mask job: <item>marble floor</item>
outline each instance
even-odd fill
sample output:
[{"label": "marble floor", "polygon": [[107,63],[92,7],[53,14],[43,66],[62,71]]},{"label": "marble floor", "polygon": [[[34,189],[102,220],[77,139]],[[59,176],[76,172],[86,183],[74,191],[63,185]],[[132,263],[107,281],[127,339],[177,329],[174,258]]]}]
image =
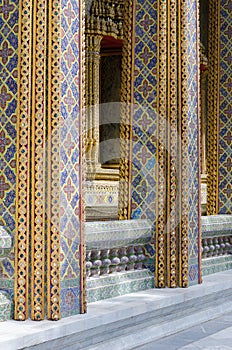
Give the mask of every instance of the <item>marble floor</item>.
[{"label": "marble floor", "polygon": [[201,349],[232,350],[232,270],[205,276],[201,285],[195,285],[188,288],[166,289],[152,289],[95,302],[88,305],[88,314],[71,316],[56,322],[46,320],[38,322],[27,320],[23,322],[19,322],[12,320],[0,323],[0,350],[20,350],[24,349],[33,350],[131,350],[167,350],[182,349],[193,350]]},{"label": "marble floor", "polygon": [[190,328],[183,331],[167,337],[154,341],[142,346],[133,348],[133,350],[196,350],[200,349],[215,350],[227,350],[232,349],[232,311],[217,318]]}]

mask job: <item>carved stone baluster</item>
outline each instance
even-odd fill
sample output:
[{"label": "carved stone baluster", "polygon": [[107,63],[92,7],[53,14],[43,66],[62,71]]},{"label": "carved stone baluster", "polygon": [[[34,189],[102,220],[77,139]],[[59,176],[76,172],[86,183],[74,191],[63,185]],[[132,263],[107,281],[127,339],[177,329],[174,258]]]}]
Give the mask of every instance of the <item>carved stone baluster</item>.
[{"label": "carved stone baluster", "polygon": [[127,248],[127,254],[129,258],[129,261],[127,269],[130,270],[134,270],[136,261],[137,261],[137,256],[135,255],[135,251],[134,246],[131,246]]},{"label": "carved stone baluster", "polygon": [[209,251],[207,255],[207,257],[212,257],[214,253],[215,247],[213,244],[213,240],[212,238],[208,238],[207,240],[208,248],[209,246]]},{"label": "carved stone baluster", "polygon": [[91,273],[92,277],[98,277],[100,274],[100,269],[102,265],[102,261],[100,259],[101,255],[101,251],[97,250],[96,251],[92,251],[92,264]]},{"label": "carved stone baluster", "polygon": [[86,275],[87,277],[91,277],[91,270],[92,266],[91,257],[91,251],[87,251],[86,256]]},{"label": "carved stone baluster", "polygon": [[101,259],[102,263],[101,270],[101,275],[109,274],[110,270],[111,260],[109,258],[109,254],[110,250],[109,249],[105,249],[101,251]]},{"label": "carved stone baluster", "polygon": [[229,253],[232,254],[232,236],[230,237],[229,238],[229,245],[230,243]]},{"label": "carved stone baluster", "polygon": [[127,251],[125,247],[121,247],[123,248],[120,248],[118,254],[119,254],[120,262],[119,266],[118,267],[118,271],[120,272],[124,272],[126,270],[128,262],[129,262],[129,258],[127,256]]},{"label": "carved stone baluster", "polygon": [[202,243],[202,247],[203,251],[202,254],[202,258],[207,258],[209,252],[209,248],[207,243],[207,239],[203,238]]},{"label": "carved stone baluster", "polygon": [[225,254],[229,254],[230,252],[230,250],[231,246],[229,241],[229,237],[225,237],[224,239],[225,247]]},{"label": "carved stone baluster", "polygon": [[215,251],[215,252],[214,256],[218,256],[220,251],[220,247],[218,239],[218,237],[217,237],[212,241],[214,241]]},{"label": "carved stone baluster", "polygon": [[143,247],[140,245],[135,247],[135,252],[137,256],[137,261],[135,265],[135,269],[143,269],[143,265],[145,258],[144,252],[143,251]]},{"label": "carved stone baluster", "polygon": [[221,247],[223,251],[223,255],[227,254],[226,253],[226,242],[225,238],[227,237],[222,237],[222,240]]},{"label": "carved stone baluster", "polygon": [[111,261],[110,269],[110,273],[113,273],[117,272],[118,266],[120,264],[120,260],[118,256],[118,250],[116,247],[115,249],[111,249],[109,255],[109,257]]},{"label": "carved stone baluster", "polygon": [[225,245],[223,241],[223,237],[219,237],[218,239],[220,247],[219,251],[219,255],[223,255],[224,253],[224,251]]}]

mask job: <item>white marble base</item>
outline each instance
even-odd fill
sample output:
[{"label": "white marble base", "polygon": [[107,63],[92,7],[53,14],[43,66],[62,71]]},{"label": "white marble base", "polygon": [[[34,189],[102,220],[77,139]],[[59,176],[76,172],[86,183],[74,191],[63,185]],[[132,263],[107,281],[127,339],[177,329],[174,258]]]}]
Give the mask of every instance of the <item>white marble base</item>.
[{"label": "white marble base", "polygon": [[76,350],[80,349],[103,350],[126,350],[179,331],[200,323],[214,318],[226,312],[232,311],[232,270],[204,277],[203,285],[196,285],[186,289],[153,289],[96,302],[89,305],[87,314],[68,317],[57,322],[47,321],[33,322],[29,320],[24,322],[8,321],[0,324],[0,349],[8,350],[23,349],[35,349],[42,350],[49,349]]}]

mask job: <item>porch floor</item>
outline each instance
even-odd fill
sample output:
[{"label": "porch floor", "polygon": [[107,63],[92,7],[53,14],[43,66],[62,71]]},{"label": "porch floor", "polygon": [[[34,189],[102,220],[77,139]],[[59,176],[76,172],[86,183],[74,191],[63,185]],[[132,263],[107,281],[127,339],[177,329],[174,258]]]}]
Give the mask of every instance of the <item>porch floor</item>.
[{"label": "porch floor", "polygon": [[38,322],[29,320],[22,322],[10,320],[0,324],[0,349],[8,350],[23,349],[37,349],[42,350],[49,349],[76,350],[80,349],[103,350],[107,349],[116,350],[132,349],[161,338],[200,324],[232,311],[232,269],[204,277],[203,284],[190,287],[186,289],[152,289],[100,301],[88,305],[88,314],[68,317],[56,322],[46,320]]}]

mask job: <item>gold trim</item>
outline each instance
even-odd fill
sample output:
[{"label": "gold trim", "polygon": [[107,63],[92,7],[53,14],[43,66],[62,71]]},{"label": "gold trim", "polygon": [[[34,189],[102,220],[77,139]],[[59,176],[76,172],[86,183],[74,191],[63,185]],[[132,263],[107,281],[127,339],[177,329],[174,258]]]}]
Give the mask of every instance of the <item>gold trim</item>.
[{"label": "gold trim", "polygon": [[167,172],[166,157],[166,133],[167,127],[166,123],[167,105],[167,83],[166,85],[167,77],[167,0],[159,0],[158,5],[158,31],[157,35],[158,39],[158,80],[157,103],[158,118],[157,123],[157,168],[157,192],[156,221],[156,277],[155,275],[156,283],[156,287],[163,288],[166,286],[166,261],[167,253],[166,248],[167,248],[166,225],[166,176]]},{"label": "gold trim", "polygon": [[[79,118],[80,122],[79,124],[80,144],[80,163],[81,165],[79,173],[80,179],[80,188],[83,193],[84,173],[84,158],[83,156],[85,152],[85,136],[83,132],[85,124],[84,114],[85,98],[85,7],[82,1],[83,0],[79,0],[80,32],[80,44],[79,48],[80,56],[80,71],[79,73],[81,85],[80,86],[80,114]],[[85,266],[86,256],[86,250],[84,230],[85,213],[84,209],[84,203],[81,195],[80,198],[80,247],[79,245],[80,253],[80,273],[81,277],[80,286],[80,313],[87,313],[86,287],[86,270]]]},{"label": "gold trim", "polygon": [[176,27],[177,19],[177,8],[176,1],[169,0],[168,9],[168,55],[167,76],[168,80],[167,94],[169,103],[167,104],[168,120],[168,150],[167,175],[168,179],[167,188],[167,260],[167,281],[168,287],[177,287],[178,271],[178,248],[177,225],[177,169],[177,147],[178,141],[177,134],[178,136],[177,127],[177,103],[178,99],[177,90],[177,25]]},{"label": "gold trim", "polygon": [[29,262],[29,245],[30,223],[30,194],[29,190],[30,186],[30,118],[31,101],[30,99],[31,93],[31,61],[32,31],[32,1],[25,1],[21,0],[19,6],[19,53],[18,76],[18,95],[17,118],[17,172],[16,195],[16,226],[15,249],[15,311],[14,318],[17,320],[25,320],[28,316]]},{"label": "gold trim", "polygon": [[188,70],[188,39],[187,41],[188,33],[188,13],[189,9],[185,0],[181,0],[179,7],[179,47],[180,51],[179,56],[180,82],[179,89],[179,99],[180,107],[179,105],[180,115],[179,117],[180,121],[180,148],[181,160],[180,158],[181,166],[181,176],[180,180],[181,184],[181,213],[179,229],[179,281],[179,285],[182,287],[187,287],[188,285],[189,250],[189,235],[188,231],[189,225],[188,215],[189,211],[189,200],[188,195],[189,191],[188,178],[189,180],[188,165],[189,156],[188,151],[188,127],[189,129],[188,120],[188,104],[189,92],[187,88],[189,75]]},{"label": "gold trim", "polygon": [[34,320],[40,320],[44,319],[45,308],[44,301],[45,275],[45,188],[46,184],[45,179],[45,169],[46,163],[45,159],[46,117],[46,37],[47,31],[46,24],[47,20],[46,5],[46,0],[38,0],[34,1],[33,26],[33,50],[32,65],[33,69],[32,74],[32,97],[31,132],[31,172],[33,175],[31,179],[31,318]]},{"label": "gold trim", "polygon": [[46,196],[47,232],[47,309],[48,319],[57,320],[61,318],[60,311],[60,227],[59,229],[60,219],[59,206],[60,200],[59,189],[60,185],[59,176],[59,155],[60,137],[59,133],[60,111],[60,39],[60,5],[59,1],[49,0],[48,17],[48,86],[47,90],[48,96],[47,137],[47,192]]},{"label": "gold trim", "polygon": [[208,126],[207,149],[207,175],[208,173],[207,182],[207,214],[212,215],[217,214],[219,209],[219,192],[219,174],[218,170],[219,142],[219,99],[220,95],[219,91],[220,83],[220,14],[220,2],[216,0],[209,0],[209,36],[208,43],[209,41],[208,56]]}]

